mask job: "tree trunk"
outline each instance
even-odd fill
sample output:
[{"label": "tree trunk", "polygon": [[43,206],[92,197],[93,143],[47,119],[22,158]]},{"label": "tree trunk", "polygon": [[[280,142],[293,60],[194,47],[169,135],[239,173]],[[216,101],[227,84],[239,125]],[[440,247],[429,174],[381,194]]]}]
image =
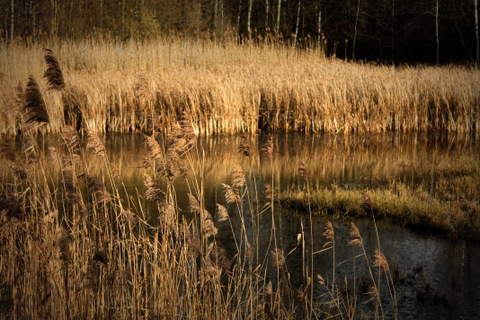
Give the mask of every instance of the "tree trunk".
[{"label": "tree trunk", "polygon": [[435,15],[436,23],[436,64],[438,65],[440,60],[439,47],[439,24],[438,20],[439,12],[439,2],[440,1],[436,0],[436,11]]},{"label": "tree trunk", "polygon": [[392,0],[392,31],[391,29],[392,35],[391,33],[392,40],[391,38],[392,61],[396,62],[396,53],[395,55],[396,46],[395,41],[396,43],[396,36],[395,32],[396,28],[395,19],[395,0]]},{"label": "tree trunk", "polygon": [[13,43],[14,35],[14,9],[15,5],[14,0],[11,0],[10,20],[10,39]]},{"label": "tree trunk", "polygon": [[216,38],[217,31],[217,27],[218,13],[218,0],[214,0],[214,9],[213,26],[213,33]]},{"label": "tree trunk", "polygon": [[251,39],[251,14],[252,10],[253,0],[249,0],[248,14],[247,19],[247,30],[249,39]]},{"label": "tree trunk", "polygon": [[[361,0],[358,0],[356,18],[354,30],[354,37],[352,47],[352,60],[356,59],[355,58],[355,51],[357,34],[358,24],[360,10]],[[346,59],[347,59],[346,55],[345,58]]]},{"label": "tree trunk", "polygon": [[30,0],[29,3],[29,8],[30,14],[32,21],[32,31],[31,29],[32,35],[32,40],[34,44],[36,41],[36,16],[34,7],[33,0]]},{"label": "tree trunk", "polygon": [[321,28],[322,18],[322,14],[320,2],[317,6],[317,19],[318,17],[317,24],[317,48],[320,48],[321,44],[321,33],[322,29]]},{"label": "tree trunk", "polygon": [[265,25],[265,33],[267,34],[269,31],[269,26],[268,28],[269,22],[269,0],[266,0],[266,8]]},{"label": "tree trunk", "polygon": [[478,0],[476,0],[474,1],[475,5],[475,19],[476,39],[476,68],[479,69],[480,65],[480,45],[479,32],[478,5]]},{"label": "tree trunk", "polygon": [[300,18],[301,0],[298,1],[297,13],[296,24],[294,40],[294,47],[296,47],[298,36],[299,24]]},{"label": "tree trunk", "polygon": [[277,35],[280,31],[280,25],[281,9],[281,1],[283,0],[278,0],[277,15],[276,27],[275,32]]},{"label": "tree trunk", "polygon": [[240,24],[241,14],[242,0],[240,0],[239,3],[237,19],[237,24],[236,29],[237,27],[237,33],[240,33]]}]

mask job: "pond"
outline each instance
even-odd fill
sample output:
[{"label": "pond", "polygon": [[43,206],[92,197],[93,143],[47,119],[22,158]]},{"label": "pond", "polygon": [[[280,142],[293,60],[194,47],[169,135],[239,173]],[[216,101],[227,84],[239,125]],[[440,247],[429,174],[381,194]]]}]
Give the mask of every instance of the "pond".
[{"label": "pond", "polygon": [[[420,185],[435,194],[436,166],[440,161],[455,162],[462,158],[473,158],[480,153],[479,139],[474,137],[431,134],[389,135],[362,135],[352,136],[285,134],[274,134],[274,158],[270,160],[262,156],[260,150],[268,137],[263,134],[248,139],[252,146],[252,155],[246,159],[238,151],[242,136],[218,136],[199,139],[200,161],[190,164],[197,176],[203,170],[202,185],[207,210],[215,214],[217,203],[225,205],[222,183],[231,184],[233,180],[232,171],[235,163],[239,163],[246,175],[247,185],[256,206],[262,208],[265,183],[271,183],[280,190],[304,183],[297,171],[302,162],[307,166],[313,184],[318,185],[360,186],[370,188],[386,185],[393,181],[399,181],[414,187]],[[395,288],[398,305],[398,319],[480,319],[480,244],[448,239],[440,236],[423,235],[383,220],[375,222],[371,219],[363,218],[354,221],[360,230],[370,264],[375,249],[379,243],[395,278]],[[352,257],[361,253],[361,249],[348,245],[350,222],[317,216],[313,218],[313,252],[321,251],[326,240],[323,236],[327,219],[333,222],[335,230],[336,256],[335,281],[344,284],[346,278],[348,282],[346,290],[354,284],[359,285],[367,273],[365,259],[357,257],[353,262]],[[129,191],[138,190],[141,194],[144,190],[142,162],[145,152],[144,138],[140,135],[108,134],[104,140],[110,159],[120,170],[125,185]],[[305,229],[307,246],[311,245],[309,216],[304,213],[277,209],[274,214],[278,245],[285,253],[293,251],[287,259],[288,272],[292,275],[301,275],[301,250],[297,248],[297,235]],[[272,249],[268,245],[271,238],[272,216],[267,212],[259,217],[259,252],[264,254]],[[328,281],[332,281],[332,253],[327,251],[314,255],[313,275],[320,274]],[[235,252],[230,226],[218,223],[218,239],[229,252]],[[176,183],[176,191],[180,207],[187,208],[189,187],[179,179]],[[386,310],[393,310],[385,282],[382,291],[382,302]],[[327,292],[315,280],[314,295],[319,298]],[[359,298],[359,313],[371,313],[371,304],[362,304]],[[239,218],[232,214],[233,230],[239,230],[241,222]],[[292,276],[293,287],[301,286],[301,277]],[[95,165],[93,161],[91,170],[95,171]],[[386,312],[387,318],[393,315]]]}]

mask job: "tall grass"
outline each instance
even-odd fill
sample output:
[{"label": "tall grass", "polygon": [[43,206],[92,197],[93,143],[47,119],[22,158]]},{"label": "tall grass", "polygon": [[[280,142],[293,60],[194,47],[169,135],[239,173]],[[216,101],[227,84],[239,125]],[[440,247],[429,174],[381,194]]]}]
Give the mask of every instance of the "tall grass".
[{"label": "tall grass", "polygon": [[[207,203],[204,194],[204,151],[197,143],[190,116],[183,115],[162,144],[152,136],[145,136],[144,191],[129,194],[102,141],[92,130],[87,132],[86,146],[97,159],[88,158],[82,142],[74,128],[65,126],[61,134],[63,142],[50,145],[45,140],[37,141],[32,130],[22,135],[21,150],[17,151],[10,136],[2,136],[0,152],[5,167],[11,170],[11,175],[2,178],[0,188],[0,272],[0,303],[4,317],[40,319],[48,318],[67,319],[75,318],[90,319],[177,318],[200,319],[285,319],[302,318],[307,319],[334,316],[351,319],[355,317],[355,306],[341,300],[345,298],[334,280],[328,285],[329,297],[317,295],[312,286],[325,286],[325,282],[314,283],[313,266],[315,253],[307,247],[313,243],[313,234],[302,230],[297,238],[297,245],[288,252],[277,244],[274,207],[275,193],[272,188],[263,198],[254,182],[253,188],[239,163],[232,164],[232,184],[223,183],[225,200],[217,204]],[[302,269],[303,285],[296,288],[287,263],[298,249],[302,251],[303,260]],[[177,201],[179,194],[174,182],[183,178],[188,186],[189,212],[182,211]],[[218,238],[219,227],[229,230],[233,252],[227,253]],[[389,265],[375,263],[369,269],[373,276],[377,266],[379,278]],[[269,157],[275,155],[274,139],[270,139],[264,149]],[[90,171],[88,161],[96,161],[101,170],[99,174]],[[265,237],[270,241],[267,252],[258,251]],[[381,287],[372,276],[372,285],[378,293]],[[245,156],[248,149],[245,140],[240,149]],[[260,225],[260,221],[267,222],[271,230]],[[359,292],[355,290],[350,297],[355,300]],[[377,319],[385,317],[383,311],[376,314]],[[374,292],[377,307],[382,303]],[[375,261],[383,261],[379,251]],[[268,166],[273,164],[271,159],[265,159]],[[208,209],[216,205],[214,212]]]},{"label": "tall grass", "polygon": [[64,122],[99,132],[112,131],[124,132],[138,130],[145,132],[157,128],[166,133],[184,110],[194,119],[194,131],[207,135],[218,133],[255,132],[260,129],[335,133],[440,130],[466,132],[480,130],[480,74],[471,68],[451,65],[439,67],[417,66],[396,67],[366,63],[349,63],[333,58],[325,58],[322,52],[311,49],[299,50],[285,46],[272,45],[238,44],[234,41],[219,42],[187,39],[172,36],[153,40],[117,42],[106,39],[89,39],[81,41],[33,44],[15,43],[9,45],[1,44],[0,81],[1,109],[0,131],[13,133],[23,129],[18,119],[22,103],[15,94],[17,86],[24,87],[30,75],[38,79],[46,72],[47,66],[42,63],[45,45],[50,48],[63,72],[65,87],[63,92],[47,91],[47,81],[38,81],[45,100],[51,121],[44,131],[60,132]]}]

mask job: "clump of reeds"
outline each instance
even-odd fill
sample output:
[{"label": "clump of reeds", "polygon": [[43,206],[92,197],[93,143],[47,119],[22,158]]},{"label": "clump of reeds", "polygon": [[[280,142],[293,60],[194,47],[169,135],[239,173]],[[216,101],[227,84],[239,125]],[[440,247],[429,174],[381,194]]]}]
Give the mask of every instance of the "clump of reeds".
[{"label": "clump of reeds", "polygon": [[[439,67],[395,67],[364,63],[346,63],[337,59],[328,59],[312,50],[306,50],[300,54],[293,48],[263,45],[248,46],[227,41],[222,44],[205,40],[194,41],[172,37],[143,42],[129,41],[118,47],[106,39],[60,43],[45,51],[48,68],[46,72],[50,89],[64,89],[63,104],[81,112],[82,119],[98,132],[111,131],[169,132],[181,111],[188,110],[192,117],[197,133],[206,135],[220,133],[254,133],[260,130],[321,132],[337,133],[437,131],[460,132],[479,131],[480,119],[477,110],[479,95],[478,74],[471,68],[451,65]],[[43,43],[27,46],[18,44],[2,48],[6,54],[16,56],[15,63],[3,64],[0,73],[8,75],[7,84],[0,89],[1,97],[13,96],[15,84],[33,74],[43,74],[42,65],[30,58],[43,52]],[[12,124],[12,118],[0,120],[0,132],[10,131]],[[52,123],[62,123],[64,115],[49,109]],[[52,53],[62,51],[62,69]],[[57,106],[54,95],[48,95],[47,105]],[[52,130],[61,131],[61,126],[53,126]]]}]

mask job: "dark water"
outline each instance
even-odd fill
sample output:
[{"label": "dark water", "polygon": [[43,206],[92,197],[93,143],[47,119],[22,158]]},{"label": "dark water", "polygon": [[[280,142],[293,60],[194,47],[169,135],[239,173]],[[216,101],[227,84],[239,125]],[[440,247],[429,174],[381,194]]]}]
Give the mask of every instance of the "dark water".
[{"label": "dark water", "polygon": [[[475,158],[480,152],[479,139],[471,136],[407,135],[384,135],[346,136],[286,134],[276,134],[274,138],[275,157],[271,160],[262,157],[259,151],[268,137],[262,135],[251,138],[253,155],[249,158],[242,157],[238,152],[241,136],[228,136],[199,139],[200,151],[198,155],[206,160],[190,162],[191,174],[204,171],[203,184],[207,209],[214,214],[216,203],[225,204],[221,183],[231,184],[233,164],[238,161],[247,175],[247,185],[252,197],[260,199],[258,205],[262,206],[265,182],[273,182],[276,187],[283,189],[293,184],[301,184],[303,180],[298,175],[298,169],[301,163],[305,163],[314,184],[323,185],[336,184],[342,186],[359,185],[371,188],[389,183],[395,180],[411,185],[421,184],[434,192],[435,184],[435,171],[439,164]],[[396,279],[395,286],[398,304],[398,319],[480,319],[480,244],[449,240],[441,237],[425,236],[385,221],[377,221],[379,238],[377,238],[374,222],[368,218],[354,221],[361,231],[370,265],[378,241]],[[124,182],[128,189],[143,191],[143,174],[145,170],[140,168],[145,151],[144,140],[140,135],[109,135],[104,139],[111,161],[119,167]],[[359,249],[348,245],[350,221],[334,221],[336,248],[336,283],[343,283],[346,276],[350,287],[357,280],[367,276],[365,258],[350,259],[360,253]],[[275,216],[278,244],[286,253],[295,248],[297,236],[303,228],[309,234],[310,222],[306,214],[276,210]],[[332,256],[330,251],[314,255],[314,274],[321,274],[328,281],[332,280]],[[272,224],[271,216],[267,214],[260,217],[259,251],[267,252]],[[317,217],[313,219],[313,239],[308,239],[315,251],[321,250],[325,242],[323,235],[326,219]],[[297,249],[287,259],[288,272],[292,275],[301,275],[301,252]],[[219,240],[227,250],[234,251],[230,227],[219,223]],[[179,179],[176,188],[180,206],[187,207],[187,185]],[[392,305],[385,282],[382,283],[382,299],[387,317],[392,317]],[[371,304],[358,306],[359,314],[372,312]],[[325,293],[320,285],[315,281],[314,294],[318,297]],[[239,228],[240,220],[233,214],[231,218],[235,228]],[[302,280],[292,277],[293,285],[300,285]]]}]

